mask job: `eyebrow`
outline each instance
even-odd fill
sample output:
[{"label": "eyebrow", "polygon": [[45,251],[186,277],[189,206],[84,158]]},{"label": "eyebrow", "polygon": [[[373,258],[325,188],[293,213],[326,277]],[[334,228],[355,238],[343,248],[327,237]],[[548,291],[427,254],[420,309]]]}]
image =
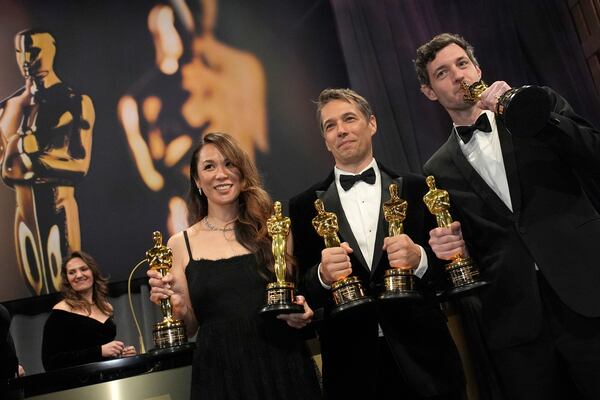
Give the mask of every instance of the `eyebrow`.
[{"label": "eyebrow", "polygon": [[[205,160],[201,160],[199,161],[203,164],[211,163],[215,163],[220,162],[219,160],[207,159]],[[222,162],[232,161],[229,158],[225,157],[222,160]]]},{"label": "eyebrow", "polygon": [[[470,61],[470,59],[466,56],[463,55],[458,57],[452,62],[449,64],[455,64],[463,60]],[[443,69],[448,67],[448,64],[443,64],[441,65],[433,71],[433,75],[434,74],[438,72]]]},{"label": "eyebrow", "polygon": [[[350,111],[343,113],[341,116],[342,119],[348,116],[357,116],[359,115],[355,112],[353,111]],[[322,125],[325,126],[327,123],[332,122],[337,118],[328,118],[330,119],[325,120]]]}]

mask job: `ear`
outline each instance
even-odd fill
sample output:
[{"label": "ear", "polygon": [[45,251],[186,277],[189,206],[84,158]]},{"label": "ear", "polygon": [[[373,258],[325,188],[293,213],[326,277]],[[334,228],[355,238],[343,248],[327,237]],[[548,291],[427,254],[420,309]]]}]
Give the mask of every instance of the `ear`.
[{"label": "ear", "polygon": [[430,100],[432,101],[436,101],[438,100],[438,96],[437,95],[431,87],[431,86],[424,84],[422,84],[420,88],[421,92]]},{"label": "ear", "polygon": [[370,129],[371,133],[371,137],[372,136],[376,133],[377,129],[377,124],[376,117],[373,115],[371,115],[370,119],[369,117],[368,125]]},{"label": "ear", "polygon": [[481,80],[482,78],[482,72],[479,66],[477,65],[475,65],[475,68],[478,74],[478,80]]}]

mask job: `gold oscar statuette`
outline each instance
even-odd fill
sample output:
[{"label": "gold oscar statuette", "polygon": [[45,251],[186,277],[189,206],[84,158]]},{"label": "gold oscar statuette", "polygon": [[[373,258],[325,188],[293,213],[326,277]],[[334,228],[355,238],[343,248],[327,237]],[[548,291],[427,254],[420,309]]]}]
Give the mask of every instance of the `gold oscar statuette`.
[{"label": "gold oscar statuette", "polygon": [[281,203],[277,200],[274,204],[274,213],[267,221],[267,227],[269,235],[272,239],[272,251],[274,258],[274,268],[276,281],[268,284],[266,290],[266,305],[259,311],[263,315],[273,315],[295,313],[304,313],[304,307],[294,303],[295,296],[294,292],[295,286],[293,282],[286,281],[286,240],[289,233],[291,222],[290,218],[283,216]]},{"label": "gold oscar statuette", "polygon": [[[366,295],[359,278],[355,276],[348,276],[341,278],[331,285],[333,298],[336,305],[331,312],[332,316],[348,310],[353,310],[373,302],[373,299]],[[323,237],[326,248],[336,247],[340,247],[340,240],[337,233],[339,229],[337,217],[335,213],[325,211],[323,201],[318,198],[314,203],[318,215],[312,220],[312,224],[319,236]]]},{"label": "gold oscar statuette", "polygon": [[[153,333],[153,338],[155,346],[155,350],[167,349],[183,345],[187,343],[187,337],[185,327],[183,321],[175,319],[172,312],[172,306],[170,298],[161,299],[160,309],[164,319],[160,322],[154,324]],[[156,230],[153,234],[154,246],[146,252],[146,259],[150,268],[159,272],[164,277],[168,272],[172,265],[172,250],[162,244],[162,234]]]},{"label": "gold oscar statuette", "polygon": [[[417,300],[422,299],[422,296],[416,288],[416,278],[413,268],[408,269],[404,269],[397,267],[393,267],[386,270],[384,276],[384,281],[385,291],[378,296],[382,300]],[[403,221],[406,219],[408,203],[398,196],[398,186],[394,183],[389,185],[390,199],[383,204],[384,219],[388,222],[389,227],[388,232],[388,237],[397,236],[403,234]]]},{"label": "gold oscar statuette", "polygon": [[[445,296],[456,296],[461,295],[489,284],[488,282],[479,279],[479,270],[470,257],[465,257],[461,254],[456,254],[445,268],[452,288],[444,293]],[[423,200],[430,212],[435,215],[438,227],[449,227],[453,221],[449,212],[450,202],[448,191],[437,188],[434,176],[429,175],[426,179],[429,190],[423,198]]]},{"label": "gold oscar statuette", "polygon": [[[523,136],[530,135],[534,135],[542,129],[550,119],[550,113],[552,108],[549,96],[543,89],[537,86],[528,85],[516,88],[512,88],[507,91],[498,98],[496,106],[495,113],[499,118],[503,120],[507,128],[511,133]],[[475,104],[479,99],[481,95],[488,87],[485,82],[481,80],[471,84],[463,79],[461,86],[464,92],[463,98],[466,104]]]}]

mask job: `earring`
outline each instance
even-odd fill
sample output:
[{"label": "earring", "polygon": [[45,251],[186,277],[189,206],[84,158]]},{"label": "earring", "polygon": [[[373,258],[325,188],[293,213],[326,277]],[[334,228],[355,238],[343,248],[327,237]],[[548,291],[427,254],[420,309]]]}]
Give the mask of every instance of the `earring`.
[{"label": "earring", "polygon": [[198,191],[199,195],[202,196],[202,191],[200,187],[199,186]]}]

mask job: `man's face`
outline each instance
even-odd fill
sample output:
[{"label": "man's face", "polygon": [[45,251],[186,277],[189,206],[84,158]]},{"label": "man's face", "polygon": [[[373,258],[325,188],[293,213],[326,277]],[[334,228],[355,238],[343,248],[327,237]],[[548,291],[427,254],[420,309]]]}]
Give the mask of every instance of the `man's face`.
[{"label": "man's face", "polygon": [[372,137],[376,131],[376,119],[372,115],[368,120],[361,112],[358,106],[353,102],[349,102],[342,100],[332,100],[323,107],[321,111],[321,122],[324,137],[327,149],[331,152],[338,167],[349,171],[372,158]]},{"label": "man's face", "polygon": [[56,50],[52,36],[46,33],[31,34],[18,34],[15,38],[15,46],[17,62],[24,77],[29,77],[44,78],[53,68],[53,63]]},{"label": "man's face", "polygon": [[457,111],[469,109],[473,105],[465,103],[463,96],[464,92],[460,84],[464,79],[469,85],[481,79],[481,70],[471,60],[468,56],[465,50],[456,44],[452,43],[438,52],[436,56],[427,66],[427,71],[430,81],[430,85],[421,85],[421,91],[432,101],[439,101],[442,106],[448,110]]}]

